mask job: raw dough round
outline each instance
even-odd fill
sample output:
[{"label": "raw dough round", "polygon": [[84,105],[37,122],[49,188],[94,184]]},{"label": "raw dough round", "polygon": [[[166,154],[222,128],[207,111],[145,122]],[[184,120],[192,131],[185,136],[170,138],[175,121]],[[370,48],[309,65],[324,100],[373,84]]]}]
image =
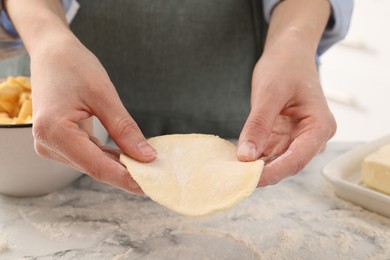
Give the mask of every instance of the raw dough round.
[{"label": "raw dough round", "polygon": [[240,162],[236,157],[236,147],[231,143],[214,135],[192,134],[177,134],[155,137],[148,140],[149,144],[155,148],[158,154],[157,159],[150,163],[141,163],[123,154],[120,156],[120,160],[127,168],[134,179],[151,199],[168,208],[184,215],[197,216],[204,215],[232,207],[252,193],[258,184],[264,163],[260,160],[252,162]]}]

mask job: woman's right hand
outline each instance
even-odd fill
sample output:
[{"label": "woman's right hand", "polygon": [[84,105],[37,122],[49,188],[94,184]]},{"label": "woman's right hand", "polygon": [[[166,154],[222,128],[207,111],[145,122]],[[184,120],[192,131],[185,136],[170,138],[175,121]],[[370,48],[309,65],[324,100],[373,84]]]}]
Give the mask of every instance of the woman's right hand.
[{"label": "woman's right hand", "polygon": [[144,162],[150,162],[156,158],[156,152],[146,141],[139,128],[122,104],[116,91],[105,70],[96,57],[88,50],[71,34],[65,34],[58,38],[45,41],[31,53],[31,77],[33,89],[33,133],[35,140],[35,148],[38,154],[43,157],[61,162],[71,166],[85,173],[98,180],[131,192],[142,193],[140,188],[131,177],[123,165],[118,162],[117,158],[113,158],[112,152],[106,153],[93,136],[90,117],[96,116],[107,130],[111,137],[122,151],[137,160]]},{"label": "woman's right hand", "polygon": [[38,154],[46,158],[62,162],[83,172],[98,180],[112,185],[130,192],[142,193],[140,187],[136,184],[123,165],[120,164],[117,157],[118,153],[99,144],[93,135],[91,117],[96,116],[104,126],[114,141],[122,151],[137,160],[144,162],[153,161],[156,157],[156,152],[146,141],[139,128],[123,106],[117,93],[105,70],[96,57],[88,50],[80,42],[70,30],[66,21],[63,8],[60,1],[44,0],[4,0],[4,5],[24,44],[31,58],[31,71],[33,106],[33,133],[35,140],[35,148]]}]

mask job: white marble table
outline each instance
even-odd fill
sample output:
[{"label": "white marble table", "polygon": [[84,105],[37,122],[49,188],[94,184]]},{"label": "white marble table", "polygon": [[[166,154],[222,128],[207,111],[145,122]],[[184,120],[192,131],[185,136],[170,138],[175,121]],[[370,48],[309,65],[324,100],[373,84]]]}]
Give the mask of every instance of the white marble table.
[{"label": "white marble table", "polygon": [[66,189],[43,197],[20,199],[0,196],[0,259],[189,259],[390,259],[390,219],[372,213],[335,197],[332,186],[324,180],[320,173],[323,166],[331,160],[356,145],[351,143],[330,143],[326,151],[311,162],[302,173],[275,186],[257,190],[253,195],[233,209],[203,218],[191,218],[179,215],[164,208],[146,198],[136,197],[84,177]]}]

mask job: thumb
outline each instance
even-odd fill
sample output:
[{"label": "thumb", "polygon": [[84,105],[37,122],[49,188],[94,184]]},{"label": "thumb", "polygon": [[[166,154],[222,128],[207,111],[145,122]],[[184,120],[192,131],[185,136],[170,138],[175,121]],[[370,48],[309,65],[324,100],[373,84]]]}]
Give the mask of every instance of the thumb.
[{"label": "thumb", "polygon": [[266,144],[268,138],[271,133],[273,125],[277,116],[279,112],[275,106],[272,106],[275,104],[265,104],[260,107],[252,108],[250,113],[240,135],[237,148],[237,158],[241,161],[252,161],[256,160],[260,157],[262,153],[265,148]]},{"label": "thumb", "polygon": [[118,146],[125,153],[136,160],[143,162],[152,162],[157,156],[157,152],[152,146],[148,144],[145,138],[137,124],[130,115],[125,108],[118,97],[118,100],[112,101],[105,105],[101,104],[94,110],[96,115],[107,130],[111,138]]}]

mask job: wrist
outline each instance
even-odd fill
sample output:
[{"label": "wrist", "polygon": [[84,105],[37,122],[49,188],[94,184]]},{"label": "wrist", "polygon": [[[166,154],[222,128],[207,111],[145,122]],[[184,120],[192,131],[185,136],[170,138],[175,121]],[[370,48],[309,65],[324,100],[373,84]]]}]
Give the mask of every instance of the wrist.
[{"label": "wrist", "polygon": [[265,50],[269,49],[280,48],[296,49],[313,57],[315,57],[318,45],[330,16],[330,4],[328,0],[313,0],[309,1],[305,0],[286,0],[279,3],[275,8],[272,15],[265,45]]},{"label": "wrist", "polygon": [[6,11],[28,51],[29,53],[34,51],[35,49],[39,49],[39,45],[44,44],[46,40],[60,38],[64,35],[71,33],[66,20],[63,8],[60,1],[44,0],[3,0]]},{"label": "wrist", "polygon": [[281,33],[271,41],[267,41],[267,43],[264,48],[263,56],[272,56],[279,59],[284,60],[289,59],[295,59],[315,61],[317,45],[309,41],[302,35],[301,31],[294,27],[290,27],[292,28],[287,28]]},{"label": "wrist", "polygon": [[26,48],[32,60],[38,57],[50,57],[54,55],[59,55],[66,52],[74,46],[79,44],[78,40],[71,31],[67,30],[52,30],[48,28],[47,29],[35,35],[33,39],[29,39],[28,44],[26,42]]}]

